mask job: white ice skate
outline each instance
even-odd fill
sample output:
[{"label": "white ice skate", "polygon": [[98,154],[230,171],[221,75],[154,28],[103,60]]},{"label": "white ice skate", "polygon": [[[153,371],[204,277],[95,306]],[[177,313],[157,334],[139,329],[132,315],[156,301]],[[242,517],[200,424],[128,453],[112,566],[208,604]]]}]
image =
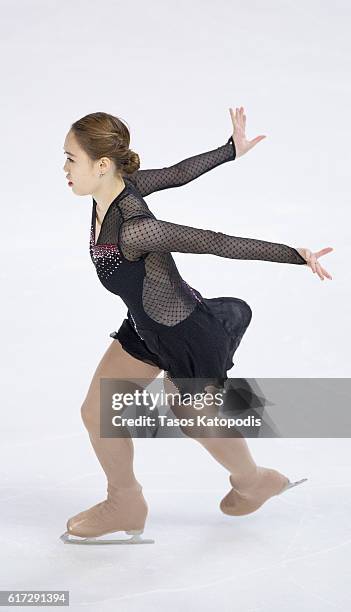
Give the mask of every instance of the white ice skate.
[{"label": "white ice skate", "polygon": [[288,489],[298,485],[308,480],[307,478],[303,478],[303,479],[294,482],[290,482],[290,480],[277,495],[279,495],[283,493]]},{"label": "white ice skate", "polygon": [[142,530],[131,530],[129,531],[125,531],[126,535],[130,535],[133,537],[122,539],[104,539],[104,536],[96,537],[87,537],[73,536],[67,532],[66,532],[59,537],[64,543],[84,545],[97,545],[120,544],[151,544],[155,541],[151,539],[145,539],[140,537],[143,532]]},{"label": "white ice skate", "polygon": [[[148,509],[140,487],[137,491],[118,490],[110,485],[109,490],[109,498],[67,520],[66,532],[59,537],[64,543],[85,545],[90,544],[95,545],[118,544],[152,544],[154,540],[142,538]],[[117,532],[124,532],[132,537],[121,539],[111,539],[111,535]]]},{"label": "white ice skate", "polygon": [[230,474],[229,478],[232,488],[226,496],[221,500],[220,507],[221,511],[225,514],[233,516],[240,516],[252,513],[262,506],[267,500],[276,495],[280,495],[289,489],[303,483],[309,479],[303,478],[297,481],[292,482],[285,476],[276,470],[259,466],[257,469],[257,474],[254,480],[247,484],[242,484],[239,488]]}]

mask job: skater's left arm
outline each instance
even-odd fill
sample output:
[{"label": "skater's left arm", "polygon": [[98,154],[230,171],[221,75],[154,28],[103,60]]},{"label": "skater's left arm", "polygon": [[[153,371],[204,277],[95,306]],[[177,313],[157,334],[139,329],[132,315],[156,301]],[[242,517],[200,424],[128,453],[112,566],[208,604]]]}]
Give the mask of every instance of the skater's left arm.
[{"label": "skater's left arm", "polygon": [[120,244],[123,249],[131,249],[140,256],[144,255],[150,252],[176,252],[200,254],[211,254],[226,258],[252,260],[263,260],[273,262],[308,265],[321,276],[332,277],[315,260],[333,249],[329,247],[314,254],[307,249],[296,249],[285,244],[243,237],[234,236],[215,231],[177,224],[148,217],[141,216],[127,220],[123,223],[120,234]]}]

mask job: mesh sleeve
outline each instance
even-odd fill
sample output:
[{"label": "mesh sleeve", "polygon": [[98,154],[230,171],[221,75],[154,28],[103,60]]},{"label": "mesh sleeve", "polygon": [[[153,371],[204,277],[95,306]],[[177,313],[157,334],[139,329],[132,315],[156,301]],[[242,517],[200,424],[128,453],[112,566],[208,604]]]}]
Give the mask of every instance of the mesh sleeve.
[{"label": "mesh sleeve", "polygon": [[252,260],[262,260],[282,263],[301,264],[306,264],[305,260],[293,247],[283,244],[242,237],[233,236],[219,232],[182,225],[146,217],[139,217],[127,220],[123,223],[120,234],[120,241],[121,247],[131,248],[141,256],[151,252],[176,252],[202,254],[211,254],[226,258]]},{"label": "mesh sleeve", "polygon": [[139,170],[131,174],[125,175],[137,188],[143,196],[145,196],[157,191],[169,188],[178,187],[186,184],[225,162],[236,159],[236,151],[232,135],[225,144],[213,150],[190,157],[172,166],[159,169],[151,169]]}]

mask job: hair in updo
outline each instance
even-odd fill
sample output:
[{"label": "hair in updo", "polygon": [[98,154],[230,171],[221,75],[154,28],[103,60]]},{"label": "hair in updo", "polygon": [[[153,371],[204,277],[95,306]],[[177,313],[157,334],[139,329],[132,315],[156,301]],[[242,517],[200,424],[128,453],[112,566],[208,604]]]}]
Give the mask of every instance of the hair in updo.
[{"label": "hair in updo", "polygon": [[95,112],[87,115],[74,122],[70,128],[81,147],[94,162],[102,157],[108,157],[114,162],[117,172],[124,174],[131,174],[140,168],[140,162],[139,155],[129,148],[130,140],[130,133],[128,127],[118,118],[105,112]]}]

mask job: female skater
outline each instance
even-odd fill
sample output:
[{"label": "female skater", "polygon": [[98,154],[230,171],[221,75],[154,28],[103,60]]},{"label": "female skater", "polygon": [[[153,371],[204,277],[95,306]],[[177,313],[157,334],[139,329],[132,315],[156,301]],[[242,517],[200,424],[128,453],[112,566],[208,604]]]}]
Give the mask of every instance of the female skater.
[{"label": "female skater", "polygon": [[[148,542],[139,537],[144,530],[148,509],[140,484],[135,477],[133,469],[133,442],[128,434],[122,438],[100,438],[100,378],[133,379],[140,386],[140,379],[145,379],[147,387],[164,370],[167,384],[175,385],[181,396],[189,390],[188,380],[195,380],[190,386],[192,394],[205,378],[207,386],[200,390],[222,388],[233,365],[233,356],[252,318],[251,308],[244,300],[232,297],[205,298],[181,278],[170,252],[210,254],[233,259],[259,260],[308,266],[322,280],[332,277],[317,260],[334,249],[328,247],[314,253],[306,248],[294,248],[284,244],[233,236],[213,231],[158,220],[148,207],[143,197],[153,192],[183,185],[223,163],[240,157],[266,136],[261,135],[250,141],[245,136],[246,118],[243,107],[230,110],[234,130],[227,143],[215,149],[186,159],[172,166],[159,169],[139,170],[139,156],[129,148],[130,134],[125,124],[117,117],[101,112],[89,114],[73,123],[65,139],[64,148],[67,158],[64,167],[69,184],[76,195],[93,195],[90,235],[90,254],[99,279],[107,290],[120,296],[127,306],[127,316],[118,331],[110,334],[113,340],[97,367],[81,409],[82,418],[97,457],[107,477],[107,499],[69,519],[63,541],[78,543],[125,543]],[[268,499],[301,482],[293,483],[278,471],[256,465],[250,453],[245,438],[211,437],[195,437],[184,428],[184,432],[202,444],[229,472],[231,489],[219,506],[224,513],[237,516],[254,512]],[[97,540],[97,537],[123,530],[134,537],[128,540]],[[180,404],[172,411],[181,416],[190,412]]]}]

